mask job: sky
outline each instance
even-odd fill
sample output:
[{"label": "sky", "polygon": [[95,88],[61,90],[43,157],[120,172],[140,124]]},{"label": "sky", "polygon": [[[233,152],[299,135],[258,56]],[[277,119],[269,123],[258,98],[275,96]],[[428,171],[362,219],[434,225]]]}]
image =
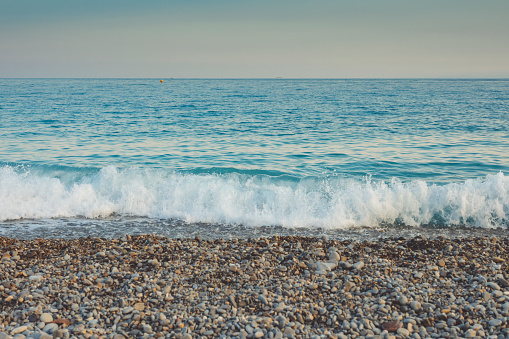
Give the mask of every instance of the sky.
[{"label": "sky", "polygon": [[278,77],[293,78],[509,78],[509,0],[291,0],[86,0],[0,0],[0,78],[22,77],[37,78],[270,78]]}]

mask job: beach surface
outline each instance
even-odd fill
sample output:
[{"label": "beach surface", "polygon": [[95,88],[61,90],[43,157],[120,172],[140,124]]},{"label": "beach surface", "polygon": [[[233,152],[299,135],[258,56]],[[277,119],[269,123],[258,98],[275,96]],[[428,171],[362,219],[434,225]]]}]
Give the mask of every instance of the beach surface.
[{"label": "beach surface", "polygon": [[0,237],[0,338],[138,338],[142,337],[195,338],[277,338],[286,337],[309,338],[373,338],[478,337],[507,338],[509,319],[509,238],[504,236],[446,237],[391,237],[367,240],[352,239],[342,240],[327,237],[275,236],[252,239],[179,239],[149,235],[124,236],[113,239],[91,237],[76,239],[20,239]]}]

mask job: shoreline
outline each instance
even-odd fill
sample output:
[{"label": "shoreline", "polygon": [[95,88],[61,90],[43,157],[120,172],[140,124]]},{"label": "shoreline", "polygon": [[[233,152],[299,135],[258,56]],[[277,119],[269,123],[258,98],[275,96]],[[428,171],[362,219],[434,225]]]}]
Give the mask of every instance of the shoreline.
[{"label": "shoreline", "polygon": [[375,239],[333,239],[329,237],[276,236],[245,239],[179,239],[150,235],[126,235],[118,238],[44,239],[25,240],[0,237],[0,338],[22,334],[27,337],[46,338],[52,337],[115,338],[159,337],[178,338],[214,337],[265,338],[294,337],[304,338],[385,337],[507,337],[509,333],[509,236],[415,237],[394,236]]},{"label": "shoreline", "polygon": [[0,222],[0,236],[27,240],[40,238],[51,239],[74,239],[90,237],[97,237],[109,239],[119,238],[127,234],[134,235],[155,234],[165,237],[180,239],[199,237],[200,239],[211,240],[222,239],[226,240],[239,239],[249,239],[262,237],[285,236],[326,237],[332,239],[341,240],[376,241],[380,239],[401,236],[409,238],[420,236],[431,238],[442,236],[448,238],[480,237],[487,236],[504,237],[509,236],[509,225],[502,227],[485,228],[460,225],[439,225],[416,226],[381,224],[377,226],[351,227],[340,228],[310,227],[258,226],[249,226],[240,224],[189,222],[177,219],[163,219],[140,217],[118,216],[104,219],[70,218],[46,219],[28,219],[5,221]]}]

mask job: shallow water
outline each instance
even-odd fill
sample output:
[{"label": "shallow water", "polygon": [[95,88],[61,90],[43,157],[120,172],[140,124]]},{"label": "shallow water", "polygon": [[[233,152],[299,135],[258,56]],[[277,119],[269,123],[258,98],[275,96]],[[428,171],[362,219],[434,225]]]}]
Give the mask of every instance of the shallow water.
[{"label": "shallow water", "polygon": [[279,226],[266,226],[256,227],[234,224],[188,223],[181,220],[169,219],[154,219],[134,217],[121,217],[115,217],[90,220],[78,218],[28,220],[0,222],[0,236],[22,239],[49,238],[59,239],[64,238],[73,239],[90,237],[111,238],[119,238],[127,234],[133,235],[152,234],[173,238],[181,238],[185,239],[197,237],[201,239],[213,240],[218,239],[247,239],[278,236],[301,236],[343,240],[350,239],[361,241],[373,241],[393,237],[397,238],[401,237],[410,238],[420,236],[428,238],[442,237],[451,238],[486,237],[507,237],[509,234],[506,229],[500,228],[489,229],[465,227],[416,227],[385,225],[380,225],[376,227],[356,227],[345,229],[326,229],[317,227],[307,228],[287,228]]}]

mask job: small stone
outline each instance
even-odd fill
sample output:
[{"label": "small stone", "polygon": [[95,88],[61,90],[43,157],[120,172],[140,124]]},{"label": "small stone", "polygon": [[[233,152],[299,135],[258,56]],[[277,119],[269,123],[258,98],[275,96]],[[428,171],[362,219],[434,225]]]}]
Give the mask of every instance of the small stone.
[{"label": "small stone", "polygon": [[53,320],[53,316],[49,313],[42,313],[40,317],[40,321],[47,323],[52,322]]},{"label": "small stone", "polygon": [[15,335],[19,333],[21,333],[27,330],[27,326],[20,326],[15,328],[11,331],[11,335]]},{"label": "small stone", "polygon": [[408,298],[405,296],[403,295],[399,297],[398,298],[397,300],[400,305],[407,305],[408,303]]},{"label": "small stone", "polygon": [[153,331],[151,326],[147,324],[143,325],[142,329],[143,333],[151,334]]},{"label": "small stone", "polygon": [[489,282],[488,281],[487,286],[495,290],[500,290],[500,286],[497,284],[493,282]]},{"label": "small stone", "polygon": [[403,327],[403,323],[400,321],[389,321],[391,322],[384,323],[382,327],[383,327],[383,329],[388,331],[389,332],[395,332],[399,329]]},{"label": "small stone", "polygon": [[67,333],[67,337],[68,337],[68,333],[65,332],[68,330],[64,330],[60,329],[56,331],[53,334],[53,338],[65,338]]},{"label": "small stone", "polygon": [[59,318],[54,320],[53,319],[53,323],[58,324],[56,325],[60,325],[69,326],[71,323],[71,321],[67,319],[63,319]]},{"label": "small stone", "polygon": [[145,304],[140,302],[141,303],[138,303],[134,304],[134,309],[138,310],[139,311],[143,311],[145,308]]},{"label": "small stone", "polygon": [[58,325],[54,323],[48,323],[50,324],[45,325],[42,331],[46,333],[53,334],[54,332],[58,330]]},{"label": "small stone", "polygon": [[498,284],[501,286],[506,288],[509,287],[509,282],[505,279],[501,277],[498,280]]},{"label": "small stone", "polygon": [[42,280],[43,276],[39,274],[35,275],[33,275],[29,277],[30,282],[31,281],[35,281],[36,282]]},{"label": "small stone", "polygon": [[64,255],[63,259],[66,260],[70,260],[71,258],[72,257],[68,254]]},{"label": "small stone", "polygon": [[127,314],[132,312],[134,309],[135,308],[128,306],[130,307],[125,307],[122,311],[123,314]]},{"label": "small stone", "polygon": [[444,267],[445,265],[445,261],[443,259],[439,259],[437,263],[439,265],[437,266]]},{"label": "small stone", "polygon": [[344,286],[345,291],[349,292],[347,291],[350,291],[354,286],[355,288],[355,284],[353,282],[349,281],[347,281]]},{"label": "small stone", "polygon": [[474,324],[472,327],[473,330],[478,331],[483,329],[483,326],[480,324]]},{"label": "small stone", "polygon": [[83,332],[85,328],[86,327],[82,324],[77,324],[79,325],[76,325],[73,331],[73,333],[78,334]]},{"label": "small stone", "polygon": [[489,321],[489,326],[494,327],[500,326],[502,323],[503,322],[499,319],[493,319]]},{"label": "small stone", "polygon": [[256,331],[255,334],[255,338],[262,338],[264,335],[263,331],[259,330],[260,331]]},{"label": "small stone", "polygon": [[504,293],[500,290],[495,290],[492,292],[492,296],[496,298],[498,298],[502,296],[503,296]]},{"label": "small stone", "polygon": [[339,254],[335,251],[332,251],[329,255],[329,261],[334,262],[339,262],[341,258]]},{"label": "small stone", "polygon": [[276,311],[278,312],[282,312],[285,308],[286,306],[284,302],[281,302],[277,304],[275,308]]},{"label": "small stone", "polygon": [[505,260],[500,257],[494,257],[493,260],[495,263],[503,263]]},{"label": "small stone", "polygon": [[353,269],[358,270],[362,269],[365,266],[363,261],[359,261],[352,265]]},{"label": "small stone", "polygon": [[434,319],[430,318],[426,318],[421,322],[422,326],[426,327],[430,327],[434,326]]},{"label": "small stone", "polygon": [[352,264],[348,262],[342,261],[337,264],[344,269],[350,269],[352,268]]},{"label": "small stone", "polygon": [[261,294],[258,296],[258,300],[262,303],[266,305],[268,305],[268,302],[264,295]]},{"label": "small stone", "polygon": [[290,338],[295,337],[295,331],[294,329],[290,327],[286,327],[283,333],[284,337]]},{"label": "small stone", "polygon": [[465,332],[465,337],[468,338],[472,338],[476,337],[476,331],[472,329],[470,329]]},{"label": "small stone", "polygon": [[489,292],[484,291],[483,293],[482,291],[482,296],[484,300],[489,300],[493,297],[492,296]]},{"label": "small stone", "polygon": [[415,311],[419,311],[417,310],[421,309],[421,303],[419,301],[415,301],[415,300],[410,303],[410,307]]},{"label": "small stone", "polygon": [[399,328],[396,332],[398,334],[404,336],[408,336],[410,334],[409,330],[402,327],[403,328]]}]

